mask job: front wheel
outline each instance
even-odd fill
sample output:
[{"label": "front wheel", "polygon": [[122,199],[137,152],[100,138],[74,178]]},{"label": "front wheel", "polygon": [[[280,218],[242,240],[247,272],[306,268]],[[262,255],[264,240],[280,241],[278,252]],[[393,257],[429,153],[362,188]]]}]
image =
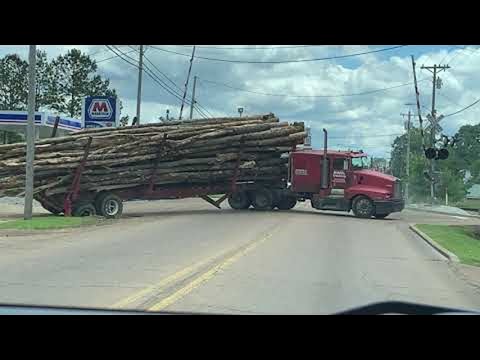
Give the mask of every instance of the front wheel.
[{"label": "front wheel", "polygon": [[352,208],[354,215],[361,218],[370,218],[373,216],[375,208],[373,203],[372,200],[365,196],[360,196],[356,198],[355,197]]}]

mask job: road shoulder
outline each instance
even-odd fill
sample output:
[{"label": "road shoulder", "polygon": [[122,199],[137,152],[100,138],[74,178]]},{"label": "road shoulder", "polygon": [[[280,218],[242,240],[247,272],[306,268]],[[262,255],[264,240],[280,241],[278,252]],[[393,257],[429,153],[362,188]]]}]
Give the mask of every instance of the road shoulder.
[{"label": "road shoulder", "polygon": [[418,235],[426,242],[448,260],[456,263],[460,263],[460,261],[458,257],[454,254],[436,242],[426,234],[416,227],[416,224],[409,224],[409,228]]}]

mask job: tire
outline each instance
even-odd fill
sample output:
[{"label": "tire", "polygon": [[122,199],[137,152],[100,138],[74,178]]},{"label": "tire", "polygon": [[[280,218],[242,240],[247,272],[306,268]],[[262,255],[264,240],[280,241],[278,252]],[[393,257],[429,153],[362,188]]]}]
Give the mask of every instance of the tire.
[{"label": "tire", "polygon": [[251,204],[251,202],[247,192],[243,191],[239,191],[229,195],[228,198],[228,202],[231,208],[237,210],[244,210],[249,208]]},{"label": "tire", "polygon": [[379,219],[383,219],[387,217],[387,216],[391,214],[388,213],[386,214],[377,214],[376,213],[375,218]]},{"label": "tire", "polygon": [[97,214],[101,214],[101,213],[103,198],[111,193],[103,191],[98,194],[97,195],[94,200],[94,205],[96,209]]},{"label": "tire", "polygon": [[75,206],[72,212],[72,215],[76,217],[91,216],[95,216],[96,214],[96,210],[94,205],[90,202],[82,202]]},{"label": "tire", "polygon": [[122,215],[123,209],[123,203],[122,199],[118,196],[112,193],[106,193],[102,194],[97,198],[95,202],[96,206],[95,206],[98,214],[106,218],[118,218]]},{"label": "tire", "polygon": [[278,209],[281,210],[289,210],[295,207],[297,203],[297,199],[293,197],[289,196],[284,196],[286,197],[282,197],[277,205]]},{"label": "tire", "polygon": [[373,216],[375,209],[374,205],[372,201],[372,200],[365,196],[360,196],[356,198],[355,199],[353,203],[352,209],[355,216],[361,218],[370,218]]},{"label": "tire", "polygon": [[253,207],[257,210],[271,210],[274,204],[273,203],[273,196],[271,191],[267,189],[257,189],[253,194],[253,198],[252,203]]}]

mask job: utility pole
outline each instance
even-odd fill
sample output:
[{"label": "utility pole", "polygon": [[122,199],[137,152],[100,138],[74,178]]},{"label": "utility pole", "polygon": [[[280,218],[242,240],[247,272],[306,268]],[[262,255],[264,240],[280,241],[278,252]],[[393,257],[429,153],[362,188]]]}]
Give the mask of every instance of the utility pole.
[{"label": "utility pole", "polygon": [[143,64],[143,58],[144,50],[143,45],[140,45],[139,58],[139,69],[138,80],[137,101],[136,115],[137,119],[137,125],[140,125],[140,120],[141,100],[142,84]]},{"label": "utility pole", "polygon": [[182,117],[184,105],[187,93],[188,88],[188,84],[191,72],[193,62],[195,53],[196,46],[193,46],[192,54],[191,56],[189,68],[187,78],[186,80],[184,92],[182,100],[180,112],[179,116],[179,120],[182,120]]},{"label": "utility pole", "polygon": [[193,86],[192,93],[192,97],[190,109],[190,120],[192,120],[193,116],[193,111],[195,103],[195,96],[196,82],[197,76],[194,76]]},{"label": "utility pole", "polygon": [[[429,71],[433,74],[432,91],[432,105],[430,123],[431,121],[431,130],[430,135],[431,147],[434,148],[435,144],[436,132],[437,124],[435,104],[435,98],[437,86],[437,74],[440,72],[450,68],[450,66],[446,65],[435,65],[433,66],[424,66],[422,65],[421,69],[425,69]],[[430,162],[431,182],[431,201],[433,205],[435,198],[435,160],[431,158]]]},{"label": "utility pole", "polygon": [[34,120],[35,114],[35,94],[36,60],[36,45],[30,45],[29,52],[29,75],[28,79],[29,83],[28,102],[27,132],[26,141],[26,169],[25,194],[24,215],[24,219],[28,220],[32,219],[33,207],[34,173],[35,140],[35,124]]},{"label": "utility pole", "polygon": [[[405,126],[405,128],[407,132],[407,140],[406,161],[406,176],[407,180],[405,184],[405,202],[408,203],[409,195],[409,183],[410,179],[409,176],[410,154],[410,139],[411,117],[411,112],[409,109],[408,114],[406,114],[402,113],[401,116],[407,116],[407,120]],[[408,105],[410,104],[405,104]]]}]

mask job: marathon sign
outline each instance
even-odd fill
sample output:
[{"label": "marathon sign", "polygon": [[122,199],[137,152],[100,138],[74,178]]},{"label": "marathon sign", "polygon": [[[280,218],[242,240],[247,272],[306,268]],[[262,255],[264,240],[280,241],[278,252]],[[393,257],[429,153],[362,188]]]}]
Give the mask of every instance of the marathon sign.
[{"label": "marathon sign", "polygon": [[119,115],[119,100],[115,97],[99,96],[85,97],[82,106],[82,116],[84,120],[85,128],[117,127]]}]

